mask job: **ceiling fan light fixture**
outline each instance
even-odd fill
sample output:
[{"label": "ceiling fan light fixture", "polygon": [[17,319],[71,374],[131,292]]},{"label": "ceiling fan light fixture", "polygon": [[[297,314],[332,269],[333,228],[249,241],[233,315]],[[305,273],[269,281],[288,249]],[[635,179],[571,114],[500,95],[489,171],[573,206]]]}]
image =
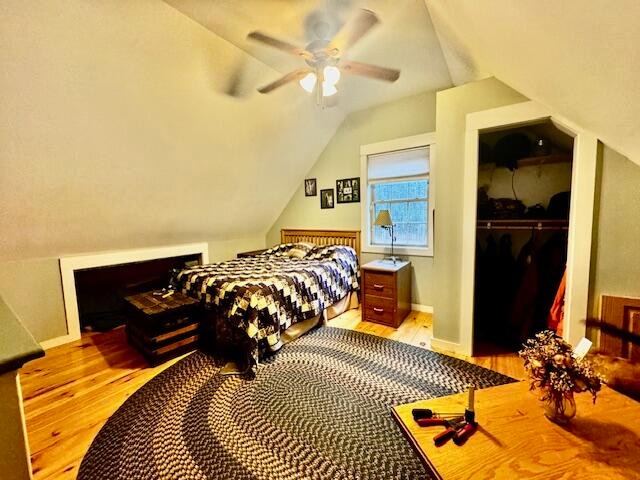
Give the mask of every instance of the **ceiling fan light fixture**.
[{"label": "ceiling fan light fixture", "polygon": [[338,91],[335,85],[335,84],[324,81],[322,84],[322,93],[324,97],[329,97],[335,95]]},{"label": "ceiling fan light fixture", "polygon": [[[369,32],[379,21],[374,12],[359,7],[350,21],[331,29],[324,25],[320,25],[315,33],[316,38],[303,48],[255,30],[248,34],[247,38],[302,59],[306,64],[257,89],[263,95],[292,82],[297,81],[306,92],[314,94],[317,106],[336,106],[338,95],[337,83],[341,80],[341,75],[343,71],[349,74],[390,82],[398,80],[401,71],[393,69],[345,59],[344,56],[348,49]],[[352,1],[339,0],[349,5]],[[322,99],[334,96],[331,101]]]},{"label": "ceiling fan light fixture", "polygon": [[335,86],[340,79],[341,74],[339,68],[330,64],[329,66],[325,66],[323,70],[323,74],[324,82]]},{"label": "ceiling fan light fixture", "polygon": [[300,86],[307,92],[309,93],[313,92],[314,89],[317,81],[317,77],[315,73],[311,72],[310,72],[302,78],[299,82]]}]

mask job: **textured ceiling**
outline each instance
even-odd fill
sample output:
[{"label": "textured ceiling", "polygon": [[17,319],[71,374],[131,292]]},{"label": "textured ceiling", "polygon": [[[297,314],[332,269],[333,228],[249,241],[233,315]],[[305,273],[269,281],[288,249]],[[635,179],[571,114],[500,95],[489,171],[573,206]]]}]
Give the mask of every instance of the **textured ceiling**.
[{"label": "textured ceiling", "polygon": [[459,84],[487,73],[493,75],[528,97],[548,106],[566,118],[597,135],[604,142],[640,165],[640,34],[640,2],[636,0],[618,0],[614,2],[605,0],[503,0],[481,1],[459,0],[427,0],[426,4],[441,41],[454,83]]}]

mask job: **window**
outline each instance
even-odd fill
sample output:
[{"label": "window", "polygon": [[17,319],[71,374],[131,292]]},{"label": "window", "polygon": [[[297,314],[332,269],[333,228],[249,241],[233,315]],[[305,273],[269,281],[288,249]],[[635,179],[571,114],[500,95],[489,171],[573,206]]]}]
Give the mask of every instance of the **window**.
[{"label": "window", "polygon": [[373,224],[380,210],[389,210],[394,227],[394,246],[397,254],[433,256],[433,229],[432,225],[433,211],[432,193],[433,189],[433,167],[435,148],[435,134],[425,134],[361,147],[361,168],[362,184],[365,189],[362,205],[362,225],[365,240],[363,250],[376,253],[387,253],[391,244],[391,238],[388,230]]}]

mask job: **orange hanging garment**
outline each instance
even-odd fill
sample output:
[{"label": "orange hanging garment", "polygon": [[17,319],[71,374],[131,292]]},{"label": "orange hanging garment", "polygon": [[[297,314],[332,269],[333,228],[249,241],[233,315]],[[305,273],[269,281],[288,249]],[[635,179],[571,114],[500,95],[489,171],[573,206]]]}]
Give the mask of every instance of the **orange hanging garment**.
[{"label": "orange hanging garment", "polygon": [[564,308],[564,304],[566,285],[566,269],[563,275],[548,317],[548,328],[555,331],[558,335],[562,335],[563,328]]}]

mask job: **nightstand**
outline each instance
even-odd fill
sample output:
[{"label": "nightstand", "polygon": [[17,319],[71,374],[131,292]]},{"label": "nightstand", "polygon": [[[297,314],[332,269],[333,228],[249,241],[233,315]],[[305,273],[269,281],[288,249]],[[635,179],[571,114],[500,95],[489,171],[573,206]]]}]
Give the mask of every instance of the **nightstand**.
[{"label": "nightstand", "polygon": [[362,320],[378,323],[397,328],[411,311],[411,263],[407,261],[398,261],[394,262],[387,260],[376,260],[362,266],[363,299],[362,304]]},{"label": "nightstand", "polygon": [[266,249],[259,249],[251,251],[237,253],[237,258],[243,258],[255,256],[260,254],[266,251],[268,249],[264,248]]}]

